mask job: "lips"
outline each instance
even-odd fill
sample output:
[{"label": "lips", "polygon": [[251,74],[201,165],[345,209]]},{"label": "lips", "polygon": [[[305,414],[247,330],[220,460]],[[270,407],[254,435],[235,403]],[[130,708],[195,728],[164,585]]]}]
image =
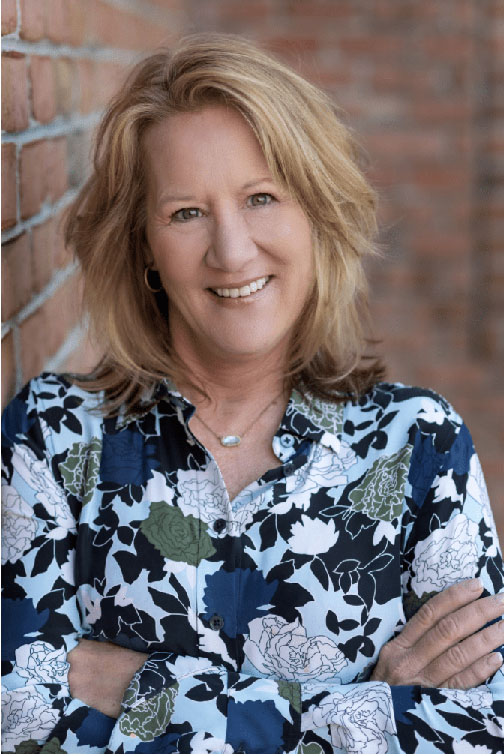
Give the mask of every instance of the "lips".
[{"label": "lips", "polygon": [[254,293],[261,290],[268,282],[271,278],[270,276],[266,276],[254,280],[240,287],[218,288],[210,288],[211,291],[221,298],[231,298],[235,299],[249,296]]}]

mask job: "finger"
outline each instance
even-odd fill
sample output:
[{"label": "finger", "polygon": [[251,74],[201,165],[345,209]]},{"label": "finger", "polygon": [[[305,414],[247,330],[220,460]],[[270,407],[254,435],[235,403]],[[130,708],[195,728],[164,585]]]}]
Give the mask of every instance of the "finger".
[{"label": "finger", "polygon": [[418,611],[406,624],[395,640],[400,647],[406,649],[416,644],[428,630],[435,626],[437,622],[449,614],[474,601],[482,592],[483,586],[478,577],[460,582],[442,591],[424,604]]},{"label": "finger", "polygon": [[[504,644],[504,620],[486,627],[462,641],[453,645],[424,668],[422,675],[429,684],[439,687],[442,683],[472,666],[477,660],[487,656],[492,650]],[[487,675],[481,679],[486,679]]]},{"label": "finger", "polygon": [[494,652],[479,659],[464,670],[444,681],[439,687],[444,688],[454,688],[462,690],[467,690],[482,684],[488,678],[495,674],[502,665],[503,659],[501,652]]}]

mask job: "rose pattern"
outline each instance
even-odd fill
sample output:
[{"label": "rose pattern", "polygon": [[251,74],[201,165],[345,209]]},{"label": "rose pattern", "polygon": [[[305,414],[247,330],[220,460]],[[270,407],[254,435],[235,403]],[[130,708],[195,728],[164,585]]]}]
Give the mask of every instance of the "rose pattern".
[{"label": "rose pattern", "polygon": [[67,672],[69,668],[64,649],[56,649],[49,644],[43,641],[34,641],[36,642],[19,647],[16,652],[16,665],[15,670],[19,676],[38,683],[54,683],[67,684]]},{"label": "rose pattern", "polygon": [[408,445],[391,456],[383,456],[373,464],[361,483],[350,492],[349,497],[353,505],[352,510],[362,512],[372,519],[391,521],[395,518],[401,516],[405,486],[407,479],[412,448]]},{"label": "rose pattern", "polygon": [[385,733],[396,735],[396,728],[392,716],[391,696],[389,686],[383,683],[377,683],[371,688],[366,685],[355,686],[347,694],[335,693],[322,700],[312,714],[315,727],[330,725],[332,745],[346,753],[368,753],[375,754],[388,752],[388,743]]},{"label": "rose pattern", "polygon": [[37,531],[37,522],[32,518],[33,512],[30,506],[12,486],[5,486],[2,495],[3,502],[2,513],[2,565],[8,562],[14,563],[25,552],[29,549]]},{"label": "rose pattern", "polygon": [[48,515],[54,523],[63,528],[71,530],[75,530],[75,521],[63,491],[52,476],[46,461],[39,460],[35,455],[32,449],[27,446],[15,445],[14,449],[13,466],[15,471],[25,483],[35,493],[35,501],[43,505]]},{"label": "rose pattern", "polygon": [[101,443],[99,439],[93,438],[90,443],[76,443],[72,445],[64,462],[59,465],[60,472],[64,481],[66,490],[82,500],[83,505],[87,504],[91,499],[99,477],[100,467]]},{"label": "rose pattern", "polygon": [[141,529],[147,540],[160,551],[163,556],[174,561],[183,561],[192,566],[196,566],[203,560],[215,554],[215,549],[207,532],[207,525],[191,515],[185,517],[180,509],[168,506],[164,501],[157,501],[151,503],[149,517],[141,525]]},{"label": "rose pattern", "polygon": [[[31,382],[7,410],[4,461],[4,578],[5,672],[4,749],[22,752],[44,751],[55,753],[236,751],[297,753],[441,750],[470,751],[478,740],[479,751],[498,752],[503,742],[498,718],[504,672],[473,691],[434,690],[366,681],[379,649],[431,595],[462,576],[480,575],[489,594],[502,590],[504,572],[482,475],[467,429],[451,407],[432,392],[384,382],[356,401],[312,402],[294,393],[272,443],[281,464],[250,484],[231,503],[215,460],[191,435],[188,423],[194,408],[164,383],[151,396],[154,403],[138,406],[134,415],[104,421],[95,410],[98,397],[51,374]],[[148,659],[129,686],[118,721],[103,717],[68,694],[66,653],[83,633],[148,652]]]},{"label": "rose pattern", "polygon": [[244,648],[245,655],[260,673],[288,681],[303,681],[312,679],[325,680],[333,679],[348,664],[345,656],[331,639],[325,636],[307,637],[306,630],[297,619],[290,623],[279,617],[269,615],[249,622],[249,638],[245,641]]},{"label": "rose pattern", "polygon": [[2,695],[2,716],[3,750],[13,752],[17,743],[30,738],[37,740],[46,738],[55,726],[59,718],[58,712],[50,707],[40,691],[34,685],[16,690],[4,691]]},{"label": "rose pattern", "polygon": [[443,530],[436,530],[424,540],[418,543],[415,548],[415,555],[412,566],[415,574],[412,584],[416,594],[420,595],[425,592],[439,591],[465,578],[470,578],[477,574],[478,568],[478,525],[465,515],[461,513],[455,515],[448,523]]},{"label": "rose pattern", "polygon": [[175,704],[179,684],[175,683],[163,689],[159,694],[138,703],[129,710],[122,714],[119,720],[119,727],[122,733],[128,736],[132,733],[143,741],[149,741],[164,733],[170,721]]}]

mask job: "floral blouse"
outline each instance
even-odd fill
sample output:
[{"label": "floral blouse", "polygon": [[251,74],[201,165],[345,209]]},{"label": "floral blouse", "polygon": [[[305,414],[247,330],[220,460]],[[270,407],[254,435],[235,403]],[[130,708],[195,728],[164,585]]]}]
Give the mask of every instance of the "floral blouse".
[{"label": "floral blouse", "polygon": [[[152,400],[135,415],[104,418],[96,410],[97,396],[74,386],[64,377],[45,373],[24,388],[4,412],[4,696],[2,722],[5,753],[407,753],[500,752],[504,750],[504,672],[468,691],[402,686],[368,681],[382,646],[397,633],[423,602],[460,579],[480,575],[488,595],[503,590],[503,566],[481,470],[468,430],[446,401],[431,391],[383,382],[357,402],[328,403],[293,392],[272,446],[280,463],[230,501],[217,463],[187,427],[195,408],[167,382],[160,383]],[[148,659],[129,683],[117,721],[69,696],[66,656],[82,636],[149,653]]]}]

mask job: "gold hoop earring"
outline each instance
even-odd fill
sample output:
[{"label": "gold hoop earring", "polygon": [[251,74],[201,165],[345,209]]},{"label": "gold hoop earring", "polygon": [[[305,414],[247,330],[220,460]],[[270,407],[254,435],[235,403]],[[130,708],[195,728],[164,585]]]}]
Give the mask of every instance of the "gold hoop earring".
[{"label": "gold hoop earring", "polygon": [[145,266],[144,273],[144,279],[145,285],[149,291],[153,292],[151,293],[156,293],[160,292],[163,288],[161,285],[159,288],[154,288],[150,285],[149,280],[149,272],[153,271],[154,272],[152,268],[149,266]]}]

